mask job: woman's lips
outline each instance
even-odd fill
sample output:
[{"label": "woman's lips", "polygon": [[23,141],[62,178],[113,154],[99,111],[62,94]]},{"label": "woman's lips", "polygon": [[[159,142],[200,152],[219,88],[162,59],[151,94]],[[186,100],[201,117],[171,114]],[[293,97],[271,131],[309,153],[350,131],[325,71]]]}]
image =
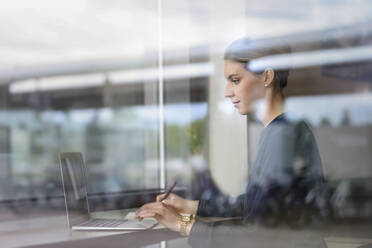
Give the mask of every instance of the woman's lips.
[{"label": "woman's lips", "polygon": [[231,102],[235,105],[233,106],[237,108],[240,101],[235,101]]}]

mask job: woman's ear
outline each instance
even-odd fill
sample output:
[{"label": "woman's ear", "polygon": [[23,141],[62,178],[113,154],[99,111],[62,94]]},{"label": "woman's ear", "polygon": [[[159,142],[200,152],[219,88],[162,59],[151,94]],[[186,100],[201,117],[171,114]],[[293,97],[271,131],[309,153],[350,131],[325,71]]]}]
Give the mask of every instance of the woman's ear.
[{"label": "woman's ear", "polygon": [[264,81],[264,86],[267,87],[271,87],[273,83],[275,74],[274,70],[271,68],[266,68],[264,72],[263,71]]}]

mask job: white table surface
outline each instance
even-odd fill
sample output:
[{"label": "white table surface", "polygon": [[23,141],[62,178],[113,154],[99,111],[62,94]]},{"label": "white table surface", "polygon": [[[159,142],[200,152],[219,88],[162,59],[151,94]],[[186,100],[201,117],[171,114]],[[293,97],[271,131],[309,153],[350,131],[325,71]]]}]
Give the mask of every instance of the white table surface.
[{"label": "white table surface", "polygon": [[[2,248],[44,244],[64,241],[71,240],[82,239],[119,234],[132,232],[134,231],[71,231],[68,226],[66,216],[56,216],[52,217],[34,218],[19,220],[0,222],[0,245]],[[121,218],[132,219],[133,217],[133,213],[129,215],[127,210],[116,210],[114,211],[100,212],[94,213],[94,217],[107,218]],[[155,229],[165,228],[159,224]]]}]

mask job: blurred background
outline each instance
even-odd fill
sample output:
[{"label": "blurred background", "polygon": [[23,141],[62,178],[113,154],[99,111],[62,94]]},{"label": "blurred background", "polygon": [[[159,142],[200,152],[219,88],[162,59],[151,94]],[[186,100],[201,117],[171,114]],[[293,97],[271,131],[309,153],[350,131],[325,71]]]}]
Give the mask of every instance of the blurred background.
[{"label": "blurred background", "polygon": [[[250,167],[257,151],[259,137],[263,127],[253,116],[240,116],[229,101],[224,98],[223,51],[229,43],[245,35],[270,47],[284,41],[291,46],[292,54],[278,61],[279,65],[290,63],[292,68],[285,93],[287,97],[286,110],[306,120],[311,126],[317,140],[327,180],[334,185],[335,213],[339,217],[372,218],[372,74],[370,69],[372,64],[372,2],[367,0],[264,1],[250,0],[189,0],[129,1],[107,0],[14,0],[3,2],[0,11],[0,154],[0,221],[23,217],[65,214],[58,156],[60,152],[82,151],[88,169],[89,195],[95,209],[117,209],[125,207],[138,207],[138,197],[159,191],[177,179],[179,192],[189,198],[198,199],[203,195],[202,188],[207,184],[232,195],[243,193],[246,185]],[[260,113],[263,104],[257,104],[256,115]]]}]

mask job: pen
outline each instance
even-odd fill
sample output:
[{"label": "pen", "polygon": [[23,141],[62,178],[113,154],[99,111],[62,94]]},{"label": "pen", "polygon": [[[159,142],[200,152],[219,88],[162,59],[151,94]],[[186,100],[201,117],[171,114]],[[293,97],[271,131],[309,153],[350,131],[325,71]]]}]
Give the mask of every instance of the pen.
[{"label": "pen", "polygon": [[174,182],[171,187],[170,187],[166,193],[160,201],[160,202],[166,199],[170,194],[170,192],[171,194],[173,190],[176,185],[176,181],[174,181]]}]

